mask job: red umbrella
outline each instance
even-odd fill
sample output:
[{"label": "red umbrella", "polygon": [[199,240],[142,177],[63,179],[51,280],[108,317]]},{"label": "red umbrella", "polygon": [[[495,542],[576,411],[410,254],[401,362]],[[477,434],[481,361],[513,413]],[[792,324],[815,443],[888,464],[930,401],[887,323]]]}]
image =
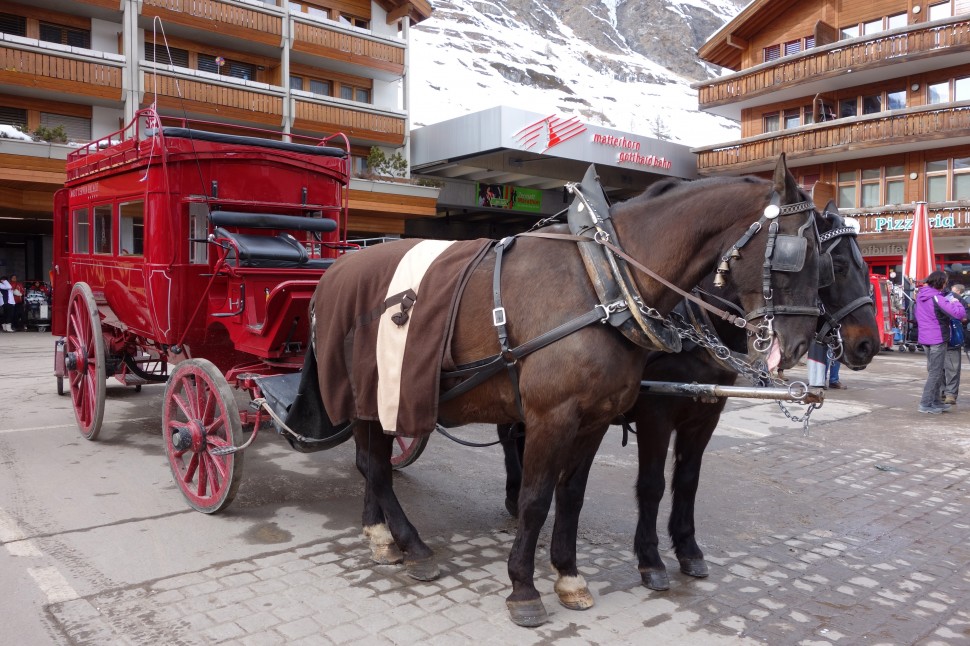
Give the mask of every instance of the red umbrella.
[{"label": "red umbrella", "polygon": [[903,275],[914,282],[922,280],[936,269],[936,264],[932,237],[929,222],[926,202],[917,202],[910,237],[903,264]]}]

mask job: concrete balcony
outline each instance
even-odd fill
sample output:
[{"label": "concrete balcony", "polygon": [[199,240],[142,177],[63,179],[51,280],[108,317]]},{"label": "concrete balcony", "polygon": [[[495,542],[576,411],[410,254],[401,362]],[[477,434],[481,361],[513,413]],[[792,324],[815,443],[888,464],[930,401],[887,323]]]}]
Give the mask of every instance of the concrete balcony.
[{"label": "concrete balcony", "polygon": [[403,146],[406,127],[406,114],[402,111],[378,108],[368,104],[361,104],[328,97],[317,97],[309,93],[293,91],[293,130],[319,134],[323,132],[343,132],[356,144]]},{"label": "concrete balcony", "polygon": [[141,26],[151,30],[150,21],[156,17],[161,18],[171,33],[192,36],[191,32],[205,34],[208,43],[213,40],[231,42],[241,39],[248,42],[278,47],[282,45],[283,23],[283,10],[273,6],[259,3],[236,0],[142,0]]},{"label": "concrete balcony", "polygon": [[800,166],[943,147],[970,144],[970,100],[941,105],[923,106],[825,122],[777,132],[773,132],[713,146],[692,148],[698,159],[698,172],[702,175],[754,173],[772,169],[781,153],[786,153],[789,166]]},{"label": "concrete balcony", "polygon": [[0,34],[0,84],[6,92],[36,98],[111,106],[119,106],[123,97],[123,71],[126,60],[123,56],[46,42],[4,34]]},{"label": "concrete balcony", "polygon": [[698,91],[698,103],[701,110],[739,120],[742,109],[811,96],[821,92],[864,85],[882,80],[905,77],[964,63],[970,50],[970,20],[963,16],[908,26],[814,48],[745,70],[693,85]]},{"label": "concrete balcony", "polygon": [[292,32],[293,36],[292,55],[294,61],[311,65],[325,64],[329,68],[344,73],[384,80],[394,80],[403,76],[406,44],[403,40],[380,37],[327,20],[294,16]]}]

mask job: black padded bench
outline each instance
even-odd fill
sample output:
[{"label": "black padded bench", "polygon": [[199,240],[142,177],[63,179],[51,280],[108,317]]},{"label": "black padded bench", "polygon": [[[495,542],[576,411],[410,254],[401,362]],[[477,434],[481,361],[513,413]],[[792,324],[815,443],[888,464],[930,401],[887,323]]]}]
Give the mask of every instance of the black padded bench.
[{"label": "black padded bench", "polygon": [[226,260],[236,261],[239,267],[260,268],[285,268],[316,269],[321,270],[329,268],[335,259],[329,258],[310,259],[306,248],[290,234],[282,233],[273,236],[235,233],[219,227],[214,230],[215,237],[231,240],[232,244]]}]

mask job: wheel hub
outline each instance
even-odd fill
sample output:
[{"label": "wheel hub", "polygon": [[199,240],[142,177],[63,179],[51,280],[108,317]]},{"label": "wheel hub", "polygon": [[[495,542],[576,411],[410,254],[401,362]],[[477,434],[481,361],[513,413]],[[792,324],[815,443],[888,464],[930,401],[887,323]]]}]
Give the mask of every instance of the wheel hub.
[{"label": "wheel hub", "polygon": [[186,426],[179,427],[174,430],[171,435],[171,442],[174,449],[178,451],[183,451],[190,450],[194,452],[198,452],[204,447],[205,439],[204,426],[200,420],[190,420]]},{"label": "wheel hub", "polygon": [[64,358],[64,362],[66,370],[75,371],[78,369],[80,362],[78,358],[78,354],[74,352],[66,352]]}]

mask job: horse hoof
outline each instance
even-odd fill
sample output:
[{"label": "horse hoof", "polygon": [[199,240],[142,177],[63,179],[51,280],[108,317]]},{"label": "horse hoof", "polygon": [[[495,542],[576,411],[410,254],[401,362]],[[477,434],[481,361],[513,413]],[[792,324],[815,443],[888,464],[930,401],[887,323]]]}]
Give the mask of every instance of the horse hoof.
[{"label": "horse hoof", "polygon": [[586,583],[582,576],[560,576],[553,587],[561,604],[565,607],[572,610],[585,610],[591,608],[595,603]]},{"label": "horse hoof", "polygon": [[511,619],[516,625],[524,627],[536,627],[542,625],[549,619],[541,600],[537,598],[533,600],[517,601],[507,601],[507,605]]},{"label": "horse hoof", "polygon": [[509,514],[514,518],[518,518],[518,508],[517,501],[511,498],[506,498],[505,503],[505,507]]},{"label": "horse hoof", "polygon": [[384,565],[395,565],[403,562],[403,555],[398,547],[394,543],[387,545],[380,545],[372,546],[372,561],[377,564]]},{"label": "horse hoof", "polygon": [[705,578],[709,576],[709,570],[704,558],[687,558],[679,560],[681,572],[692,577]]},{"label": "horse hoof", "polygon": [[440,575],[440,570],[433,556],[419,561],[405,561],[405,565],[407,573],[411,578],[422,581],[431,581],[437,579]]},{"label": "horse hoof", "polygon": [[643,586],[656,591],[665,591],[669,589],[669,579],[666,570],[662,569],[641,569],[640,572]]}]

